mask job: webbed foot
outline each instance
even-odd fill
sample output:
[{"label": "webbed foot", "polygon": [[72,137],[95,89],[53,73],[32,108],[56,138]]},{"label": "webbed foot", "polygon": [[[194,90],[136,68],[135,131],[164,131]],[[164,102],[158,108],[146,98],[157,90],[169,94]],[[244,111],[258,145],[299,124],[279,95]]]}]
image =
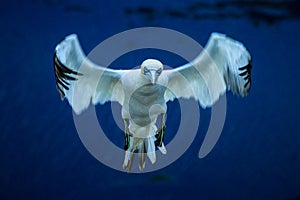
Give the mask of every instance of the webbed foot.
[{"label": "webbed foot", "polygon": [[156,137],[155,146],[158,147],[159,150],[164,154],[166,154],[166,150],[164,144],[164,134],[166,129],[166,125],[164,125],[156,132],[158,133],[154,136]]}]

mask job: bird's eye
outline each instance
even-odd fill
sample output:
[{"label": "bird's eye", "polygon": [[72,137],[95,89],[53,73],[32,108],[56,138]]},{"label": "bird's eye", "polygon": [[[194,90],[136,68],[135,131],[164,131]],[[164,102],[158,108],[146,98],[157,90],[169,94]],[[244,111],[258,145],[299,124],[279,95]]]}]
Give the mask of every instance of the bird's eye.
[{"label": "bird's eye", "polygon": [[148,73],[149,71],[150,70],[146,67],[144,67],[144,74]]},{"label": "bird's eye", "polygon": [[158,69],[156,72],[157,74],[161,74],[162,70],[163,69]]}]

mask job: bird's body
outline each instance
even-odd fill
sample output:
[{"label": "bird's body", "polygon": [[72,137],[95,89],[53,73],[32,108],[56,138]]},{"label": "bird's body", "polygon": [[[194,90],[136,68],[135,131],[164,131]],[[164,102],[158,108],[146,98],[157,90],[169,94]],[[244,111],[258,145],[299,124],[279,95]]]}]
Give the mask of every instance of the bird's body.
[{"label": "bird's body", "polygon": [[[144,133],[143,128],[151,124],[155,124],[157,117],[161,114],[166,113],[167,106],[164,100],[164,96],[166,88],[167,82],[166,77],[159,77],[159,78],[156,84],[150,83],[142,74],[140,69],[131,71],[124,75],[121,79],[122,82],[126,82],[128,84],[122,84],[125,92],[123,105],[122,110],[122,119],[130,119],[129,129],[133,135],[144,137],[151,134]],[[137,131],[140,127],[143,131]]]},{"label": "bird's body", "polygon": [[[126,72],[120,79],[123,87],[122,87],[124,94],[124,99],[121,112],[127,131],[128,137],[127,135],[128,145],[124,148],[128,151],[125,156],[124,167],[130,169],[131,165],[130,160],[132,161],[133,151],[138,150],[142,154],[148,153],[148,156],[153,163],[156,161],[154,144],[156,139],[155,136],[158,130],[156,123],[157,123],[157,118],[161,115],[165,115],[167,110],[166,103],[164,97],[168,81],[166,75],[159,76],[155,83],[151,83],[151,81],[144,76],[142,69],[137,69]],[[163,153],[167,153],[163,145],[160,149]],[[140,168],[144,168],[144,159],[140,164]]]},{"label": "bird's body", "polygon": [[[56,47],[54,58],[55,74],[57,87],[62,99],[66,97],[76,114],[79,114],[87,108],[91,101],[94,104],[102,104],[108,101],[116,101],[121,104],[122,108],[121,112],[125,127],[125,143],[124,147],[125,153],[125,157],[123,165],[124,169],[130,170],[133,160],[134,152],[138,150],[140,170],[145,167],[146,154],[153,164],[156,160],[155,151],[156,146],[164,155],[166,152],[163,141],[164,137],[167,106],[166,103],[176,98],[193,98],[198,101],[203,108],[212,106],[219,98],[223,94],[229,89],[236,94],[243,96],[247,95],[251,86],[251,57],[249,53],[241,43],[223,35],[218,33],[213,33],[210,38],[204,50],[191,62],[177,68],[169,70],[164,70],[161,62],[155,59],[147,59],[141,65],[140,69],[124,70],[115,70],[104,68],[93,63],[85,56],[81,48],[76,35],[70,35]],[[161,124],[157,128],[157,120],[161,114]]]}]

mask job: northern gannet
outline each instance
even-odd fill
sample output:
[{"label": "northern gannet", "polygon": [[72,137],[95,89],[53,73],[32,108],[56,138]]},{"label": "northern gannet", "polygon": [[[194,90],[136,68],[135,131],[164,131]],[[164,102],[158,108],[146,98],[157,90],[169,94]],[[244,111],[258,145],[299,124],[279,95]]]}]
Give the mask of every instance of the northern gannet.
[{"label": "northern gannet", "polygon": [[[193,98],[198,101],[203,108],[212,106],[219,98],[224,93],[229,90],[241,96],[247,95],[251,86],[251,56],[243,44],[220,33],[212,33],[206,46],[194,60],[182,66],[170,70],[166,70],[161,62],[155,59],[148,59],[144,61],[139,69],[125,70],[115,70],[103,67],[95,64],[88,59],[83,52],[78,40],[77,35],[73,34],[65,38],[62,42],[57,45],[54,55],[54,68],[57,88],[62,99],[66,98],[76,114],[81,114],[89,105],[91,101],[94,104],[103,104],[108,101],[116,101],[122,105],[122,116],[125,128],[125,143],[124,147],[125,153],[123,168],[130,171],[133,160],[134,151],[138,150],[139,166],[141,170],[145,167],[146,156],[148,156],[152,163],[156,162],[155,148],[157,147],[164,154],[167,152],[163,142],[166,125],[166,120],[167,102],[176,98]],[[162,115],[161,127],[157,128],[156,124],[157,118]]]}]

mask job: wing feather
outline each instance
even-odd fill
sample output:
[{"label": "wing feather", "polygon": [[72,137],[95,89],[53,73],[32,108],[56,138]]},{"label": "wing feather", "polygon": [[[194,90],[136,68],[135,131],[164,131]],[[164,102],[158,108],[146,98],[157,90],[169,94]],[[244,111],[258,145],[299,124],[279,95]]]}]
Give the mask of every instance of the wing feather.
[{"label": "wing feather", "polygon": [[170,70],[165,70],[164,72],[167,76],[169,81],[168,84],[168,89],[164,96],[166,101],[181,97],[186,98],[193,98],[199,101],[200,105],[205,108],[213,105],[226,90],[230,90],[239,95],[244,96],[248,94],[251,86],[251,74],[252,66],[250,54],[244,46],[239,42],[219,33],[213,33],[210,38],[206,46],[200,54],[192,62],[177,68]]},{"label": "wing feather", "polygon": [[65,38],[61,43],[57,45],[54,55],[54,66],[56,85],[62,101],[65,97],[77,115],[79,114],[88,107],[91,101],[94,105],[98,103],[102,104],[108,101],[116,101],[123,105],[124,95],[122,84],[120,80],[126,70],[113,70],[99,66],[91,62],[85,55],[82,50],[76,35],[74,34]]}]

